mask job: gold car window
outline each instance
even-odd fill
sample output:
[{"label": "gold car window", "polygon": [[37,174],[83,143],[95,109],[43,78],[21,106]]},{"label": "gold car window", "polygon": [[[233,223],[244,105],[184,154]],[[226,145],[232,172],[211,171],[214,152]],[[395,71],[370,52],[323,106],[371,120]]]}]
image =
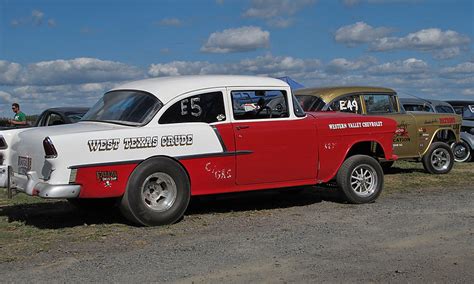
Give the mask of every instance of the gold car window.
[{"label": "gold car window", "polygon": [[332,101],[328,106],[327,110],[346,112],[362,114],[362,110],[360,102],[360,96],[358,95],[349,95]]},{"label": "gold car window", "polygon": [[394,96],[386,94],[365,94],[364,97],[365,104],[367,113],[369,114],[380,113],[394,113],[398,112],[397,104],[395,98],[394,100]]}]

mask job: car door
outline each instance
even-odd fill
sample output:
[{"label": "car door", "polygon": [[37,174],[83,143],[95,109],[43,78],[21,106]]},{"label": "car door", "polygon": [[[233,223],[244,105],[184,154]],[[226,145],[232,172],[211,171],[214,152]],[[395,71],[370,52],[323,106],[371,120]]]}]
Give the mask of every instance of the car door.
[{"label": "car door", "polygon": [[317,134],[315,125],[313,120],[306,117],[295,117],[293,109],[288,106],[296,107],[289,101],[293,98],[288,95],[290,90],[260,89],[245,90],[233,89],[229,91],[231,99],[233,115],[233,126],[235,138],[236,155],[236,184],[241,185],[270,183],[311,179],[316,179],[317,173]]},{"label": "car door", "polygon": [[363,99],[365,110],[368,115],[375,115],[387,117],[393,119],[397,122],[397,129],[393,139],[393,143],[394,153],[401,158],[406,157],[412,157],[415,153],[419,153],[419,148],[418,131],[415,116],[409,113],[401,113],[395,94],[378,94],[364,94]]}]

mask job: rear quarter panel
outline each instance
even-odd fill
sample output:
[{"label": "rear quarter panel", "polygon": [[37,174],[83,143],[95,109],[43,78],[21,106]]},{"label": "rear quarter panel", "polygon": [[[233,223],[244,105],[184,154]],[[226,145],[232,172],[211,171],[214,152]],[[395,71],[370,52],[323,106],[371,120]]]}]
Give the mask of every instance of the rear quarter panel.
[{"label": "rear quarter panel", "polygon": [[320,159],[319,160],[319,167],[318,182],[327,182],[334,178],[349,152],[354,145],[360,142],[375,142],[381,146],[384,152],[385,159],[389,160],[393,159],[392,139],[396,128],[396,123],[393,119],[373,116],[366,116],[331,112],[310,113],[316,118],[320,141],[319,146]]}]

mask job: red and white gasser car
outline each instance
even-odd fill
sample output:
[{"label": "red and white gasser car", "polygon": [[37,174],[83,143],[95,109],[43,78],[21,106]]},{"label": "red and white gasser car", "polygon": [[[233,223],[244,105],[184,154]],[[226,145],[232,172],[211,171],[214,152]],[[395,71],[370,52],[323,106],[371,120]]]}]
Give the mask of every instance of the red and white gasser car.
[{"label": "red and white gasser car", "polygon": [[44,198],[65,198],[77,202],[100,198],[116,198],[124,215],[133,222],[144,225],[156,225],[172,223],[182,217],[189,203],[190,196],[317,184],[335,180],[351,203],[366,203],[376,199],[383,187],[383,172],[377,160],[393,160],[392,139],[397,125],[392,119],[341,113],[305,113],[294,98],[286,82],[271,78],[240,76],[189,76],[150,79],[129,83],[107,92],[78,123],[45,128],[12,130],[0,134],[0,153],[3,157],[3,164],[0,169],[0,186]]}]

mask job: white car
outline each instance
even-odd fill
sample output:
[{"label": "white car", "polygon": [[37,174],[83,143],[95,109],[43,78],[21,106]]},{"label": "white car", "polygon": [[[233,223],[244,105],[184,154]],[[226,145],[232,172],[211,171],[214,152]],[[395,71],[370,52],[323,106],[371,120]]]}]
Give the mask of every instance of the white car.
[{"label": "white car", "polygon": [[[393,160],[391,142],[395,129],[395,122],[389,119],[348,114],[326,113],[319,116],[304,113],[285,82],[270,78],[239,76],[189,76],[150,79],[129,83],[107,92],[78,123],[44,128],[9,130],[0,134],[0,155],[4,156],[0,170],[0,185],[34,196],[46,198],[65,198],[78,201],[101,198],[118,198],[123,215],[135,223],[146,225],[156,225],[174,223],[184,214],[191,195],[198,195],[314,184],[336,179],[350,202],[363,203],[375,200],[382,190],[383,174],[377,159]],[[259,106],[246,110],[248,104]]]}]

